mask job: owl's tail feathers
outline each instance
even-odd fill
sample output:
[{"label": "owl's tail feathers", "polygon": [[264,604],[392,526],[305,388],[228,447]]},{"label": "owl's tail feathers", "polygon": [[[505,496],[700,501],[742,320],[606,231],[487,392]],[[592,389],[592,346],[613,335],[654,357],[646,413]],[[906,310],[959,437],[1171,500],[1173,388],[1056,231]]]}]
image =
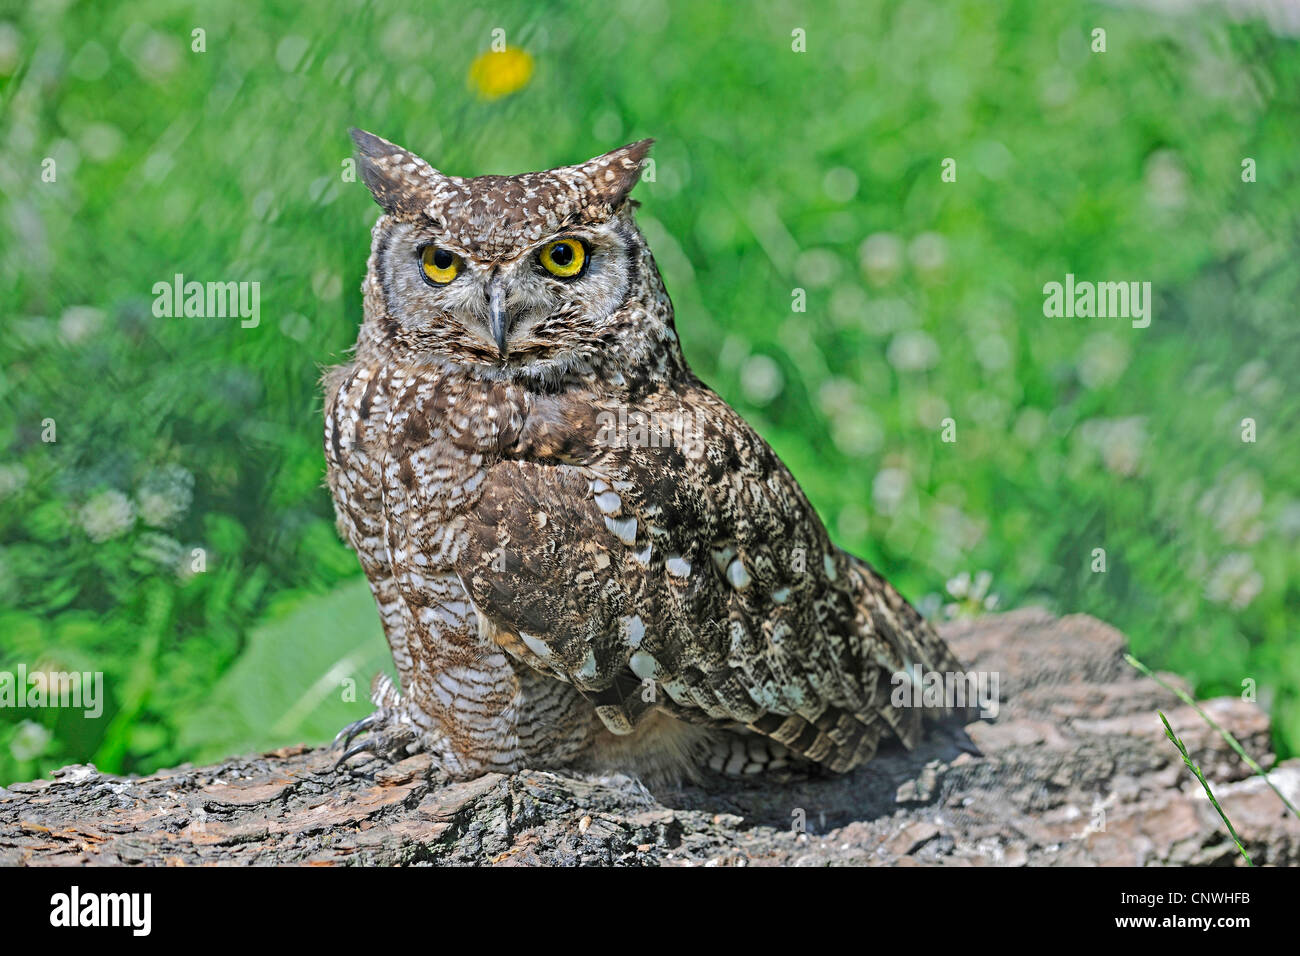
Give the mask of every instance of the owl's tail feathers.
[{"label": "owl's tail feathers", "polygon": [[793,754],[842,773],[870,761],[884,740],[897,739],[910,751],[922,742],[925,722],[975,720],[980,709],[974,676],[966,671],[928,622],[865,562],[853,558],[851,566],[856,580],[856,599],[864,628],[852,660],[841,661],[844,698],[855,704],[830,705],[815,713],[763,714],[747,726],[788,748]]},{"label": "owl's tail feathers", "polygon": [[836,772],[844,772],[872,759],[879,745],[886,725],[873,715],[855,714],[838,707],[830,706],[812,719],[799,714],[791,715],[767,714],[750,723],[749,727],[785,747],[796,757],[823,765]]},{"label": "owl's tail feathers", "polygon": [[853,570],[860,580],[859,601],[863,615],[872,622],[873,643],[871,655],[880,668],[874,700],[879,717],[908,749],[913,749],[921,738],[924,722],[949,721],[966,723],[979,718],[982,694],[987,692],[989,683],[963,666],[932,626],[890,585],[864,561],[855,558]]}]

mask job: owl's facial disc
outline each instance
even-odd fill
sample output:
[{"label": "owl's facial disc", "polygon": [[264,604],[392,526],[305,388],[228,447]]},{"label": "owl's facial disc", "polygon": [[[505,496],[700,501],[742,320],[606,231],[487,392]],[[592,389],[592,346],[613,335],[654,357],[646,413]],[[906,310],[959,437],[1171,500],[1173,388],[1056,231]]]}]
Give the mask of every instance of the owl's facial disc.
[{"label": "owl's facial disc", "polygon": [[503,335],[499,352],[503,366],[524,369],[532,365],[554,365],[599,347],[598,337],[629,292],[631,274],[628,237],[615,221],[577,227],[524,248],[511,261],[501,264],[497,276],[503,310]]},{"label": "owl's facial disc", "polygon": [[634,269],[632,249],[633,226],[618,218],[605,222],[580,225],[489,259],[457,246],[428,223],[394,223],[387,237],[381,268],[387,311],[432,354],[496,370],[507,375],[547,376],[561,373],[600,348],[599,334],[628,295]]}]

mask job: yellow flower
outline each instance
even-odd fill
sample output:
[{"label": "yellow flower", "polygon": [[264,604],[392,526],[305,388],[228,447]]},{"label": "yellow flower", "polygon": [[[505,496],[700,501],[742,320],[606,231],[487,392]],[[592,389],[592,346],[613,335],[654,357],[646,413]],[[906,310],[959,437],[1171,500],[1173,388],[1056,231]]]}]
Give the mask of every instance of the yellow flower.
[{"label": "yellow flower", "polygon": [[484,99],[496,99],[516,92],[526,86],[532,76],[534,65],[533,57],[523,49],[515,47],[507,47],[503,50],[486,52],[477,57],[471,64],[468,77],[470,88],[474,90]]}]

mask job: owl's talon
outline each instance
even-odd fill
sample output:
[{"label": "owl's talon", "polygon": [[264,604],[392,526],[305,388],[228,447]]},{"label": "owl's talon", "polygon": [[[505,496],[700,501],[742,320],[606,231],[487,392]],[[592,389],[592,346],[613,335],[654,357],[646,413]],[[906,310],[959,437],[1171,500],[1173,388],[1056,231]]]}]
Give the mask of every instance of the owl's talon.
[{"label": "owl's talon", "polygon": [[[341,738],[346,748],[332,769],[336,772],[352,757],[365,753],[383,761],[394,763],[406,757],[412,752],[411,747],[419,741],[413,729],[399,725],[391,726],[396,716],[381,709],[345,728],[336,739],[336,744]],[[361,739],[353,744],[351,740],[362,733]],[[374,733],[369,733],[379,727],[387,728]]]},{"label": "owl's talon", "polygon": [[375,711],[365,717],[351,723],[340,730],[330,745],[332,749],[342,744],[346,747],[359,734],[372,728],[383,721],[383,715],[381,711]]}]

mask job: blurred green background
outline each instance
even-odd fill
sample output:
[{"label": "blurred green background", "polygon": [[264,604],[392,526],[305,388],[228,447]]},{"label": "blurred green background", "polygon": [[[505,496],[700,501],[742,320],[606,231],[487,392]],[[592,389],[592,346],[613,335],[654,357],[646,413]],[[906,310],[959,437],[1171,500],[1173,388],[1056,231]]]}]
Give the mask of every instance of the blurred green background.
[{"label": "blurred green background", "polygon": [[[548,4],[276,3],[214,5],[153,0],[113,3],[0,2],[0,276],[4,329],[0,350],[0,669],[103,671],[106,705],[98,721],[69,710],[0,709],[0,784],[82,760],[125,773],[328,736],[367,709],[365,684],[388,656],[356,559],[337,538],[323,476],[319,374],[354,342],[374,205],[361,183],[346,181],[350,124],[405,144],[451,174],[519,172],[576,162],[638,137],[656,136],[654,179],[637,187],[641,219],[674,298],[684,350],[697,372],[757,426],[799,477],[839,543],[867,557],[935,618],[1033,604],[1096,615],[1123,630],[1149,665],[1185,674],[1200,695],[1239,694],[1248,680],[1274,716],[1279,753],[1300,751],[1300,651],[1293,628],[1300,597],[1300,345],[1297,213],[1300,209],[1300,54],[1282,27],[1200,5],[1192,16],[1089,3],[874,2],[722,4],[590,1]],[[1152,282],[1153,322],[1043,317],[1043,285],[1070,272],[1080,279]],[[179,273],[198,281],[259,281],[261,321],[154,317],[151,288]],[[1242,442],[1242,419],[1256,420],[1258,441]],[[513,58],[480,60],[497,39]],[[1106,549],[1107,572],[1091,572],[1094,548]],[[941,441],[941,421],[952,417],[958,441]],[[944,158],[956,159],[956,182],[941,181]],[[1094,28],[1106,29],[1106,52],[1092,52]],[[1242,182],[1243,159],[1255,160],[1257,182]]]}]

